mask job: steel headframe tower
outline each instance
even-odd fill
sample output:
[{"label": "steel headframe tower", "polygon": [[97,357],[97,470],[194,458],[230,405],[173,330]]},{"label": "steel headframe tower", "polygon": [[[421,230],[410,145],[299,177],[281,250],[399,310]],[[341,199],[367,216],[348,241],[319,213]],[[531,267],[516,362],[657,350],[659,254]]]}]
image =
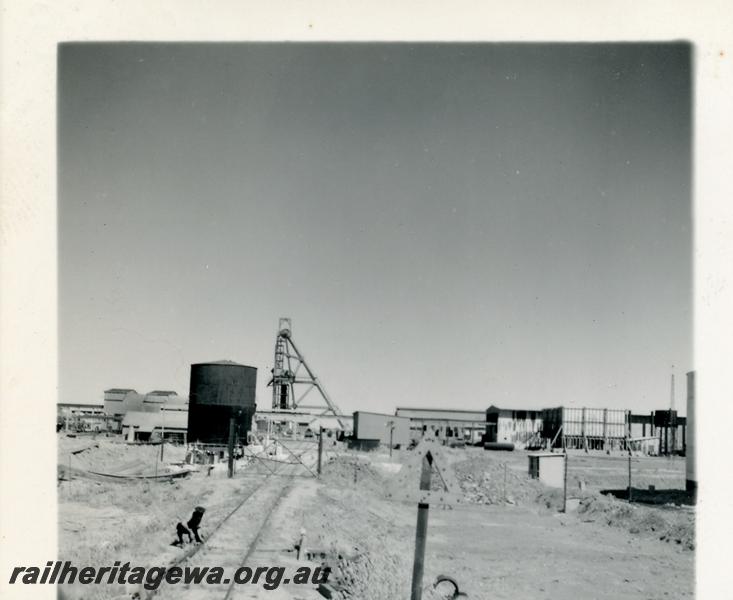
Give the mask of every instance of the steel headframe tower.
[{"label": "steel headframe tower", "polygon": [[[293,341],[291,334],[291,318],[280,318],[275,346],[274,361],[271,379],[267,386],[273,386],[273,395],[272,406],[273,410],[300,410],[313,411],[314,416],[334,415],[343,429],[347,429],[341,418],[341,411],[328,395],[321,382],[316,376]],[[322,404],[303,404],[303,401],[314,388],[319,393],[322,400]],[[296,386],[303,390],[299,397],[296,393]]]}]

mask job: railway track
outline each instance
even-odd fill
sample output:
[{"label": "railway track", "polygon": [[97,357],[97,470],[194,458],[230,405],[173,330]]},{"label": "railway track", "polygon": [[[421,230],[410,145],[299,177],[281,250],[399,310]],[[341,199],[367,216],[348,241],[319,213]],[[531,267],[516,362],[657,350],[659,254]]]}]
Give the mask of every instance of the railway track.
[{"label": "railway track", "polygon": [[256,550],[260,540],[282,499],[286,497],[296,478],[303,470],[303,465],[272,462],[271,472],[263,476],[261,484],[249,490],[231,511],[208,533],[203,542],[168,566],[193,567],[220,567],[224,569],[224,580],[219,584],[183,584],[171,585],[164,582],[155,590],[148,591],[143,597],[147,599],[166,600],[178,598],[195,590],[197,598],[209,600],[229,600],[236,597],[253,597],[248,594],[257,591],[255,585],[238,585],[233,580],[227,581],[237,569],[245,565]]}]

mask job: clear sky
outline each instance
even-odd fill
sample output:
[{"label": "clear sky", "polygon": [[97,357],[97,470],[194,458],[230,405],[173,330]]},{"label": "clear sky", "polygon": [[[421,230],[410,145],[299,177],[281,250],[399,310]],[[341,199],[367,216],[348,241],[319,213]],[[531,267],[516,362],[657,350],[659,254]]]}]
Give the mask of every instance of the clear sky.
[{"label": "clear sky", "polygon": [[572,45],[528,44],[69,44],[59,49],[59,310],[60,402],[100,402],[107,387],[188,391],[190,363],[229,358],[258,368],[258,405],[270,406],[269,377],[279,316],[293,318],[293,337],[342,410],[393,411],[396,406],[541,408],[560,404],[648,411],[669,406],[671,365],[677,376],[677,406],[684,413],[684,373],[692,368],[691,100],[690,46],[683,44]]}]

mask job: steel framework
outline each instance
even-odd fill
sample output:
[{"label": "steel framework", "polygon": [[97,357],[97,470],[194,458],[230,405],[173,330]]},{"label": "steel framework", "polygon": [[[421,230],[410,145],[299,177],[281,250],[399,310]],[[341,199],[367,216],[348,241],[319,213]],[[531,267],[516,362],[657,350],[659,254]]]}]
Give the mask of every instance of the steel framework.
[{"label": "steel framework", "polygon": [[[341,417],[341,411],[329,396],[321,382],[307,363],[304,356],[293,341],[291,333],[291,318],[280,318],[276,340],[272,376],[268,386],[272,386],[273,390],[272,409],[285,411],[304,410],[311,412],[315,417],[331,415],[335,417],[339,424],[343,429],[347,428]],[[307,405],[302,403],[314,388],[320,397],[321,403],[316,399],[314,404]],[[296,394],[296,385],[298,390]]]}]

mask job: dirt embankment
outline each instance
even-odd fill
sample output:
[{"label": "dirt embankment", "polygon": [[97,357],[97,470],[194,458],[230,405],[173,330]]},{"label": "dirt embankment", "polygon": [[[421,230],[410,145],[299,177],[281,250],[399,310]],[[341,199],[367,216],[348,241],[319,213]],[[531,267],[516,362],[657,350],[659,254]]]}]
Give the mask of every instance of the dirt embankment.
[{"label": "dirt embankment", "polygon": [[[662,541],[679,544],[685,549],[694,550],[694,512],[690,508],[669,506],[661,507],[630,503],[589,490],[571,494],[579,502],[574,513],[578,519],[585,521],[596,521],[606,525],[625,529],[633,535],[646,535],[656,537]],[[493,453],[477,454],[454,464],[455,473],[468,502],[482,504],[514,504],[528,506],[534,505],[551,511],[560,511],[563,504],[563,490],[551,489],[515,469],[505,468],[505,463]]]}]

